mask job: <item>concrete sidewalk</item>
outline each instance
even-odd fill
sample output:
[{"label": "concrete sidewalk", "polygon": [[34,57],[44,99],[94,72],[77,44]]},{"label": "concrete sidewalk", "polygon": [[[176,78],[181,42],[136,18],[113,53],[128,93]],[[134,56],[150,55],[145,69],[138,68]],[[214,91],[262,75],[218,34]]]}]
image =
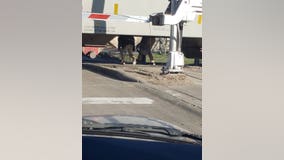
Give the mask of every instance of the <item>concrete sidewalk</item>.
[{"label": "concrete sidewalk", "polygon": [[154,95],[159,97],[173,104],[195,113],[201,116],[202,106],[202,68],[193,66],[185,66],[183,74],[172,74],[162,75],[161,70],[162,66],[142,65],[136,65],[128,64],[124,65],[116,64],[87,63],[86,63],[83,63],[83,69],[91,70],[91,71],[109,76],[109,77],[125,81],[136,82],[141,82],[136,86],[143,89]]}]

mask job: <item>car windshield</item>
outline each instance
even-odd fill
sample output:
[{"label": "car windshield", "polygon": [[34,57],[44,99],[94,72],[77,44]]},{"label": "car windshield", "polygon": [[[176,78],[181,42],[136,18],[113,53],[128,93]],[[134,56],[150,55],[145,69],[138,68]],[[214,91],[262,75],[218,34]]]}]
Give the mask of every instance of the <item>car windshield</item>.
[{"label": "car windshield", "polygon": [[[82,126],[84,146],[90,149],[88,153],[94,153],[93,147],[100,140],[105,141],[95,149],[99,149],[106,144],[109,148],[113,143],[115,148],[122,145],[126,150],[127,156],[133,147],[125,146],[122,141],[111,143],[106,138],[118,137],[124,139],[131,138],[143,140],[156,140],[164,144],[164,141],[171,142],[186,142],[184,151],[192,151],[192,155],[197,154],[200,160],[201,154],[202,128],[202,25],[202,5],[201,0],[194,1],[184,0],[178,2],[159,0],[144,0],[138,2],[130,0],[115,2],[100,0],[83,1],[82,24]],[[171,143],[173,148],[159,152],[158,157],[163,153],[168,153],[178,148],[172,155],[179,154],[180,148]],[[156,147],[148,149],[154,152]],[[148,147],[147,145],[140,145],[145,147],[141,151]],[[140,146],[135,143],[134,148]],[[99,136],[103,139],[95,139]],[[109,11],[112,7],[114,12]],[[167,13],[160,12],[167,10]],[[198,147],[194,146],[197,142]]]},{"label": "car windshield", "polygon": [[[84,0],[82,7],[82,112],[83,116],[123,115],[132,116],[142,116],[164,121],[189,131],[195,134],[202,135],[202,0],[188,1],[190,0],[182,0],[177,2],[160,0],[144,0],[137,3],[133,1],[110,2],[102,0],[92,0],[88,1]],[[115,9],[110,13],[110,8]],[[133,9],[124,9],[129,7]],[[139,3],[139,7],[135,6]]]}]

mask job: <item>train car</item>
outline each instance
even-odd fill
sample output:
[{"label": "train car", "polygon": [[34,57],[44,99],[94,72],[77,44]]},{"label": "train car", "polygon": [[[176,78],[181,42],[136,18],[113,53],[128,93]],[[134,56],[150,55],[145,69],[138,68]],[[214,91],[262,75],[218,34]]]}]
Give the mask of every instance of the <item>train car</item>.
[{"label": "train car", "polygon": [[[143,36],[150,37],[170,37],[170,25],[159,26],[153,25],[149,20],[149,16],[155,13],[165,12],[170,2],[166,0],[83,0],[82,5],[82,52],[86,55],[96,55],[108,44],[114,44],[110,42],[115,40],[118,35],[131,35],[139,37]],[[189,2],[194,4],[195,6],[199,7],[201,11],[200,14],[195,17],[194,21],[185,23],[183,28],[182,51],[187,58],[201,58],[202,38],[202,4],[201,0],[193,0]]]}]

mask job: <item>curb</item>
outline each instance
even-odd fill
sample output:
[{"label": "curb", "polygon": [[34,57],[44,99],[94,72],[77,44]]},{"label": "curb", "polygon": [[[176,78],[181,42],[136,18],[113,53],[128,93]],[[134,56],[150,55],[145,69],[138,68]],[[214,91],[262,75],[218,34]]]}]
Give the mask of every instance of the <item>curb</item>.
[{"label": "curb", "polygon": [[195,105],[188,103],[183,100],[168,93],[160,90],[148,84],[142,83],[145,85],[138,85],[138,88],[142,89],[168,102],[172,104],[180,107],[192,113],[193,113],[198,116],[202,116],[202,109]]},{"label": "curb", "polygon": [[108,76],[108,77],[124,81],[133,82],[138,82],[140,83],[137,87],[146,91],[174,105],[176,105],[198,116],[202,116],[202,109],[199,107],[192,104],[190,104],[177,97],[174,96],[166,92],[162,91],[151,85],[147,83],[134,78],[133,77],[119,71],[106,67],[90,63],[83,63],[82,66],[83,69],[86,69],[92,72],[93,72]]}]

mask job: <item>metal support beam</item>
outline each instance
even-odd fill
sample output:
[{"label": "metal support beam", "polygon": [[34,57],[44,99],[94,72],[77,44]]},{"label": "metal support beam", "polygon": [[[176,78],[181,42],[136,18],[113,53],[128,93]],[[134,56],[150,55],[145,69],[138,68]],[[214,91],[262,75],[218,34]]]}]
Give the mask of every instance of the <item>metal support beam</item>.
[{"label": "metal support beam", "polygon": [[[170,51],[169,55],[168,60],[165,66],[163,66],[162,71],[164,73],[176,73],[183,72],[184,60],[184,56],[182,52],[181,51],[181,42],[182,36],[179,24],[173,24],[169,27],[171,27],[170,40]],[[175,12],[176,8],[177,0],[171,0],[171,14],[173,14]]]}]

